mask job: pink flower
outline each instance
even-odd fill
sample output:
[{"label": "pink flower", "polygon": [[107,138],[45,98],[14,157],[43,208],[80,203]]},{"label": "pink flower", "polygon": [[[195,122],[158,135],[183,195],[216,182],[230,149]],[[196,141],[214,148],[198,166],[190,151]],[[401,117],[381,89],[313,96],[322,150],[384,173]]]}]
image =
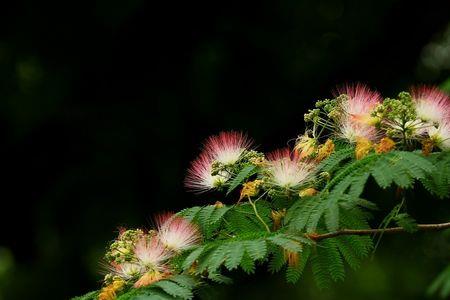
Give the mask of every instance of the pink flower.
[{"label": "pink flower", "polygon": [[224,165],[230,165],[236,163],[241,157],[244,151],[251,146],[252,142],[246,135],[241,132],[229,131],[231,132],[222,132],[217,135],[209,137],[204,144],[203,150],[199,157],[192,162],[187,174],[185,181],[185,186],[189,189],[195,192],[201,193],[221,186],[230,178],[230,174],[224,171],[212,176],[212,165],[216,161]]},{"label": "pink flower", "polygon": [[373,141],[377,140],[379,136],[378,130],[373,126],[360,122],[356,121],[351,118],[347,117],[348,118],[341,118],[339,126],[337,129],[337,136],[341,138],[345,139],[351,143],[355,143],[358,138],[364,138],[368,140]]},{"label": "pink flower", "polygon": [[346,85],[340,88],[338,88],[336,96],[344,94],[347,95],[347,100],[341,103],[339,109],[340,107],[341,114],[337,122],[335,130],[338,137],[345,139],[354,144],[357,138],[364,138],[372,141],[376,139],[379,134],[374,125],[376,119],[371,117],[371,114],[375,107],[381,102],[382,98],[378,92],[370,90],[366,85],[358,83],[354,85]]},{"label": "pink flower", "polygon": [[411,87],[411,94],[416,107],[417,116],[424,121],[431,122],[439,124],[443,122],[450,121],[450,100],[449,96],[440,90],[436,87],[430,86],[421,86],[417,87]]},{"label": "pink flower", "polygon": [[219,187],[229,179],[229,174],[222,173],[217,175],[212,175],[212,166],[213,160],[212,156],[205,152],[202,152],[197,159],[192,162],[184,182],[186,187],[190,190],[199,193],[205,192],[212,189]]},{"label": "pink flower", "polygon": [[161,270],[164,266],[166,261],[171,257],[171,253],[165,247],[160,240],[155,236],[150,237],[152,238],[144,237],[140,238],[135,245],[135,249],[134,250],[135,256],[140,264],[151,270]]},{"label": "pink flower", "polygon": [[366,85],[359,83],[352,85],[346,85],[337,89],[337,96],[344,94],[348,96],[348,101],[342,104],[341,108],[346,116],[345,118],[349,117],[351,121],[355,121],[363,123],[370,123],[370,115],[374,108],[381,102],[382,98],[381,94],[375,91],[370,90]]},{"label": "pink flower", "polygon": [[170,213],[168,214],[159,215],[156,219],[158,230],[158,237],[164,246],[171,250],[176,251],[181,251],[189,248],[196,245],[200,242],[202,237],[199,230],[197,226],[182,217]]},{"label": "pink flower", "polygon": [[437,127],[433,126],[427,129],[429,136],[440,149],[446,151],[450,150],[450,121],[446,121],[444,122],[439,124]]},{"label": "pink flower", "polygon": [[269,163],[268,170],[270,180],[273,185],[285,188],[292,188],[297,186],[309,179],[314,169],[314,165],[306,162],[300,161],[299,156],[291,153],[289,149],[285,148],[286,149],[276,150],[266,155]]},{"label": "pink flower", "polygon": [[136,277],[142,275],[145,270],[141,265],[134,263],[129,262],[125,262],[120,264],[115,264],[109,267],[111,273],[125,280],[128,280]]},{"label": "pink flower", "polygon": [[217,135],[209,137],[206,141],[204,147],[204,152],[213,158],[213,160],[217,161],[225,165],[229,165],[233,164],[239,160],[243,152],[252,145],[252,141],[242,132],[231,131],[229,132],[222,132]]}]

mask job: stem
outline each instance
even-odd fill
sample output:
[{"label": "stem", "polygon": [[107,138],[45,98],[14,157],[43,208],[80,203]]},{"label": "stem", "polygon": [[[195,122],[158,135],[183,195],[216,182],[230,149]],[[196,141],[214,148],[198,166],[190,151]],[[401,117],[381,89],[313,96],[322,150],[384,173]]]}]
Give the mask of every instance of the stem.
[{"label": "stem", "polygon": [[248,199],[251,206],[252,206],[255,213],[255,215],[258,219],[265,227],[268,233],[270,233],[271,232],[269,227],[268,226],[261,217],[258,212],[255,204],[251,199],[250,196]]},{"label": "stem", "polygon": [[406,132],[405,123],[403,123],[402,126],[403,143],[405,149],[407,149],[407,143]]},{"label": "stem", "polygon": [[[333,232],[326,233],[322,234],[309,234],[308,237],[315,241],[320,241],[328,238],[332,238],[340,236],[351,235],[370,235],[380,233],[403,233],[407,231],[402,227],[390,227],[392,228],[378,229],[343,229]],[[450,228],[450,222],[445,223],[431,224],[418,224],[416,228],[420,231],[438,231]]]},{"label": "stem", "polygon": [[404,204],[405,200],[405,198],[403,195],[402,199],[401,203],[400,203],[395,211],[393,210],[387,215],[378,228],[382,230],[380,234],[374,247],[374,252],[373,250],[374,254],[379,245],[383,236],[384,232],[391,222],[399,213]]}]

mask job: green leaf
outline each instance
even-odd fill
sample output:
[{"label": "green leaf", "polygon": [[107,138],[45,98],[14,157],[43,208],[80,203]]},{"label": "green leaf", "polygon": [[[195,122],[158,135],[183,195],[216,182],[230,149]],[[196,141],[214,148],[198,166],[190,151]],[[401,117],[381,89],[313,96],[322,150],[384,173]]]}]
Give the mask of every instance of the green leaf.
[{"label": "green leaf", "polygon": [[209,220],[209,224],[213,225],[220,221],[223,217],[232,207],[230,206],[225,206],[217,208],[216,208],[211,215]]},{"label": "green leaf", "polygon": [[245,251],[245,250],[244,246],[242,242],[233,242],[228,244],[227,255],[225,262],[225,267],[230,270],[236,269],[239,265],[240,264]]},{"label": "green leaf", "polygon": [[263,259],[266,256],[267,252],[267,244],[265,240],[263,239],[258,239],[254,240],[250,240],[244,241],[244,245],[246,252],[253,260]]},{"label": "green leaf", "polygon": [[128,296],[127,294],[122,295],[117,298],[117,300],[174,300],[179,299],[172,296],[168,294],[163,291],[159,291],[155,289],[148,289],[146,290],[139,291],[132,295]]},{"label": "green leaf", "polygon": [[317,166],[317,170],[319,171],[326,172],[330,172],[334,170],[337,167],[344,161],[353,157],[354,153],[354,148],[352,147],[347,147],[343,149],[342,149],[331,154],[328,158],[324,160]]},{"label": "green leaf", "polygon": [[354,179],[353,180],[352,184],[348,193],[350,196],[356,198],[360,196],[364,190],[365,186],[366,183],[369,177],[370,173],[366,171],[367,172],[361,173],[363,174],[358,174],[358,176]]},{"label": "green leaf", "polygon": [[169,294],[160,288],[153,285],[150,285],[150,286],[137,289],[130,289],[126,292],[122,294],[120,294],[117,298],[117,300],[168,300],[181,299],[178,297],[176,297]]},{"label": "green leaf", "polygon": [[302,245],[296,240],[291,239],[288,235],[284,234],[278,234],[276,235],[268,238],[268,240],[274,244],[282,247],[283,248],[292,252],[301,252],[302,250]]},{"label": "green leaf", "polygon": [[185,270],[191,268],[192,264],[198,259],[203,252],[205,250],[206,246],[200,246],[194,250],[187,256],[182,265],[182,268]]},{"label": "green leaf", "polygon": [[323,255],[327,261],[327,265],[331,278],[335,281],[343,281],[345,274],[344,264],[343,263],[342,258],[338,250],[337,244],[335,239],[327,239],[320,243],[318,250],[318,255]]},{"label": "green leaf", "polygon": [[228,277],[218,273],[209,273],[207,278],[214,282],[221,284],[230,284],[233,282],[231,278]]},{"label": "green leaf", "polygon": [[390,167],[389,163],[386,160],[382,159],[377,162],[371,171],[371,173],[378,185],[382,188],[386,188],[390,186],[393,180],[392,173],[389,171]]},{"label": "green leaf", "polygon": [[329,231],[336,231],[339,227],[339,206],[337,202],[338,201],[329,201],[325,211],[325,223]]},{"label": "green leaf", "polygon": [[205,228],[206,230],[210,224],[210,219],[212,215],[216,208],[214,205],[208,205],[210,206],[203,207],[201,210],[198,214],[198,220],[201,226]]},{"label": "green leaf", "polygon": [[196,217],[198,213],[202,208],[203,207],[197,206],[195,207],[184,209],[176,214],[179,215],[185,218],[190,221],[193,221],[195,217]]},{"label": "green leaf", "polygon": [[184,300],[188,300],[193,298],[193,294],[191,290],[183,286],[178,285],[177,283],[165,280],[161,280],[163,281],[159,281],[152,284],[152,288],[154,287],[158,287],[168,294],[174,297],[178,297],[184,299]]},{"label": "green leaf", "polygon": [[253,274],[255,271],[255,264],[253,259],[249,256],[247,252],[245,252],[242,258],[240,266],[241,266],[242,270],[248,274]]},{"label": "green leaf", "polygon": [[421,179],[421,181],[425,188],[432,194],[442,199],[447,198],[450,194],[450,152],[443,152],[441,153],[434,153],[428,157],[428,161],[433,164],[434,168],[433,172],[428,172],[425,177]]},{"label": "green leaf", "polygon": [[406,213],[400,213],[394,217],[395,222],[401,227],[405,229],[408,232],[412,233],[417,231],[418,229],[416,221],[410,215]]},{"label": "green leaf", "polygon": [[294,283],[298,281],[303,273],[304,270],[307,264],[311,251],[310,247],[306,247],[303,252],[299,254],[299,261],[297,265],[289,266],[287,267],[286,274],[286,279],[288,283]]},{"label": "green leaf", "polygon": [[240,185],[245,180],[250,176],[256,173],[256,166],[254,165],[248,165],[242,169],[231,181],[227,192],[227,196],[230,193]]},{"label": "green leaf", "polygon": [[317,231],[317,227],[322,216],[327,206],[327,201],[322,200],[317,203],[310,212],[311,212],[308,218],[307,228],[306,228],[308,233],[316,232]]},{"label": "green leaf", "polygon": [[228,244],[222,244],[213,250],[210,256],[208,257],[207,268],[209,272],[215,272],[224,262],[226,258],[228,248]]},{"label": "green leaf", "polygon": [[342,256],[350,267],[353,269],[357,269],[360,265],[361,261],[359,257],[358,256],[357,251],[358,250],[353,247],[351,242],[346,238],[348,237],[340,237],[336,238],[336,244]]},{"label": "green leaf", "polygon": [[271,273],[275,273],[281,270],[281,268],[285,265],[286,261],[284,252],[283,248],[279,247],[276,247],[276,249],[272,251],[272,256],[269,263],[269,270]]},{"label": "green leaf", "polygon": [[193,289],[197,284],[197,280],[195,277],[187,275],[181,274],[177,275],[175,275],[169,278],[169,280],[175,282],[181,286],[191,289]]},{"label": "green leaf", "polygon": [[319,289],[325,289],[329,287],[331,282],[331,279],[328,268],[328,262],[326,257],[316,252],[311,257],[311,264],[314,277],[314,279]]}]

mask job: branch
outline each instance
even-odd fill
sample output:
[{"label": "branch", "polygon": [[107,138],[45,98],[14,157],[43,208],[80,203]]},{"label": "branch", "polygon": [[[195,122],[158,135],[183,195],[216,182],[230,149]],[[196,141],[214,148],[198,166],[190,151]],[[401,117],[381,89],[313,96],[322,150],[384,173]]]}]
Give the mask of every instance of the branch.
[{"label": "branch", "polygon": [[[318,241],[339,236],[348,235],[368,235],[380,233],[402,233],[407,231],[402,227],[390,227],[392,228],[378,229],[365,229],[361,230],[355,229],[343,229],[333,232],[326,233],[322,234],[309,234],[308,237],[314,241]],[[417,227],[418,231],[437,231],[446,229],[450,229],[450,222],[445,223],[433,224],[418,224]]]}]

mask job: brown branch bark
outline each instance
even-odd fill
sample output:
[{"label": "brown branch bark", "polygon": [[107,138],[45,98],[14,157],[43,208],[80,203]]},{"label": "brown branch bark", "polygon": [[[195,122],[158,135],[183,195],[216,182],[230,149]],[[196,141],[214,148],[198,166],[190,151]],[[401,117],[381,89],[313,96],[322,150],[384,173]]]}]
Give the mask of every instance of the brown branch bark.
[{"label": "brown branch bark", "polygon": [[[308,237],[315,241],[320,241],[329,238],[346,235],[368,235],[380,233],[390,234],[393,233],[402,233],[407,231],[401,227],[390,227],[392,228],[380,229],[369,229],[365,230],[365,229],[360,230],[356,229],[343,229],[333,232],[326,233],[322,234],[309,234]],[[450,222],[445,223],[431,224],[418,224],[417,227],[418,231],[437,231],[446,229],[450,229]]]}]

